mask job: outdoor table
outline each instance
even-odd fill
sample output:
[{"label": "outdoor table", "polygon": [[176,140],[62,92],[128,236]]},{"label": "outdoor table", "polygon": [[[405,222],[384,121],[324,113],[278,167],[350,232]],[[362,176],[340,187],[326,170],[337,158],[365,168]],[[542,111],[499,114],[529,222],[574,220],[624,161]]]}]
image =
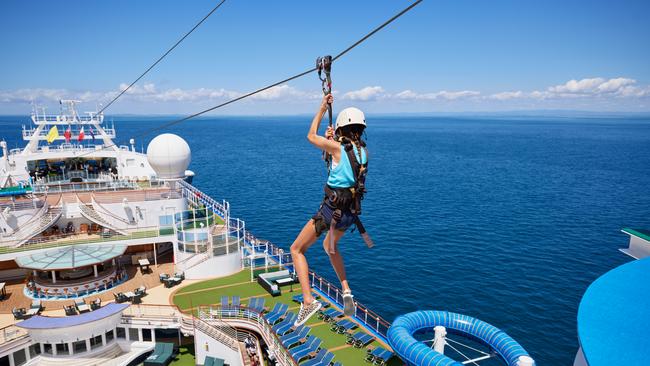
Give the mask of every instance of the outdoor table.
[{"label": "outdoor table", "polygon": [[131,291],[127,292],[125,292],[124,295],[128,298],[133,299],[131,298],[135,297],[135,293]]},{"label": "outdoor table", "polygon": [[138,260],[139,265],[141,269],[141,272],[147,271],[148,273],[149,269],[150,263],[148,259],[147,258],[143,258]]},{"label": "outdoor table", "polygon": [[5,299],[6,295],[6,283],[4,282],[0,282],[0,297],[3,299]]},{"label": "outdoor table", "polygon": [[32,316],[38,314],[39,310],[39,309],[32,308],[28,310],[27,309],[26,315],[28,316]]}]

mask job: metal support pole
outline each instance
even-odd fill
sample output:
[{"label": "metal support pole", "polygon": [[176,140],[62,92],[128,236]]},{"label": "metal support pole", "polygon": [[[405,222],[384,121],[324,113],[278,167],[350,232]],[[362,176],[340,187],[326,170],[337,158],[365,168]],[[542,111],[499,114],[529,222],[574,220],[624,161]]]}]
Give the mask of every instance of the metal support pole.
[{"label": "metal support pole", "polygon": [[439,353],[444,355],[444,350],[446,343],[445,339],[446,333],[447,335],[446,328],[443,326],[438,326],[434,327],[434,338],[433,347],[435,351]]}]

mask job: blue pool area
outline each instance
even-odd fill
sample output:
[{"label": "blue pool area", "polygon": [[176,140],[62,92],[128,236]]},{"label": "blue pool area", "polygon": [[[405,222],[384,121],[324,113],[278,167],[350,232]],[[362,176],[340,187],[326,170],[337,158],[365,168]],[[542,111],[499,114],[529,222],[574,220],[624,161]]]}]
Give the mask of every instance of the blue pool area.
[{"label": "blue pool area", "polygon": [[591,284],[585,293],[579,307],[578,316],[578,334],[583,353],[589,366],[626,365],[647,365],[650,359],[650,280],[650,257],[622,265],[606,273]]}]

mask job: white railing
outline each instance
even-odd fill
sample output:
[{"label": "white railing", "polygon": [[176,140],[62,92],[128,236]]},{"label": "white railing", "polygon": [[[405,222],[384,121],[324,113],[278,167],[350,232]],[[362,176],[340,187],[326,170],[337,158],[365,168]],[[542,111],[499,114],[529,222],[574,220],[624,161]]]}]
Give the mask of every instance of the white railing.
[{"label": "white railing", "polygon": [[161,305],[140,304],[136,305],[131,305],[122,312],[122,323],[127,324],[138,324],[157,325],[170,324],[177,325],[182,332],[193,333],[196,328],[200,330],[221,343],[234,350],[239,351],[238,336],[237,330],[224,322],[217,319],[210,319],[206,320],[182,313],[178,308],[172,305]]},{"label": "white railing", "polygon": [[17,339],[27,337],[28,333],[26,329],[18,327],[14,325],[10,325],[0,329],[0,345],[4,344]]},{"label": "white railing", "polygon": [[298,365],[289,352],[282,344],[278,336],[273,331],[271,326],[262,315],[259,311],[240,306],[241,307],[230,306],[224,309],[220,306],[213,305],[199,307],[199,314],[212,319],[217,319],[225,322],[232,320],[244,321],[253,324],[257,326],[270,349],[275,353],[276,359],[280,365],[287,366],[291,366]]}]

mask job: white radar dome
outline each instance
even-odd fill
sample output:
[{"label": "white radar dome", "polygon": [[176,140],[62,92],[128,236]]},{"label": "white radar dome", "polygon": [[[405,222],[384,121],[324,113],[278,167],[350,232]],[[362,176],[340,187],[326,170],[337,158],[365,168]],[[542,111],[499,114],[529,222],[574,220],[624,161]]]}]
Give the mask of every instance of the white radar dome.
[{"label": "white radar dome", "polygon": [[190,163],[191,157],[191,151],[189,146],[184,139],[174,134],[165,133],[156,137],[148,144],[147,151],[147,160],[160,179],[180,179],[185,177],[185,172]]}]

